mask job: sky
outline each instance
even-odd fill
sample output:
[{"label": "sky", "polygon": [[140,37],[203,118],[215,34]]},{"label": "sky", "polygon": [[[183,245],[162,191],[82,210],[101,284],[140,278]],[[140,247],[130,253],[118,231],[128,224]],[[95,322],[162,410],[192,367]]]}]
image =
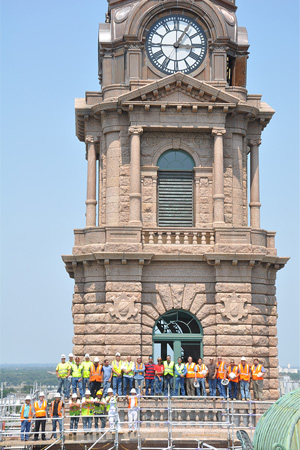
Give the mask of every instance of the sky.
[{"label": "sky", "polygon": [[[62,354],[72,351],[73,330],[71,309],[74,281],[68,277],[61,259],[61,254],[71,254],[73,243],[73,229],[85,227],[86,165],[84,144],[78,141],[75,135],[74,98],[85,96],[85,91],[100,91],[98,81],[97,40],[98,24],[104,21],[108,3],[104,0],[0,0],[1,10],[1,117],[1,296],[0,363],[56,363]],[[248,89],[250,94],[263,94],[263,99],[277,111],[263,134],[260,150],[261,228],[277,232],[276,243],[279,256],[290,256],[291,260],[277,275],[279,359],[280,365],[300,366],[299,325],[300,314],[299,299],[299,13],[298,0],[238,0],[238,25],[247,27],[250,45],[250,56],[248,62]]]}]

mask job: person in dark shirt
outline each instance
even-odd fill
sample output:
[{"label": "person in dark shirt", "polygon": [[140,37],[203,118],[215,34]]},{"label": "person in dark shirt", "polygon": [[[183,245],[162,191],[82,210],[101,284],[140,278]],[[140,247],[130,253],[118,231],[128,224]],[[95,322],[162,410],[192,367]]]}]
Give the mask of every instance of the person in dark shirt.
[{"label": "person in dark shirt", "polygon": [[209,386],[210,396],[216,396],[216,391],[217,381],[216,377],[217,373],[217,366],[214,362],[213,358],[210,358],[209,360],[209,364],[207,365],[208,371],[208,380]]},{"label": "person in dark shirt", "polygon": [[[145,387],[145,391],[146,395],[152,395],[153,397],[154,393],[154,388],[155,368],[155,364],[153,363],[153,359],[151,355],[148,360],[148,363],[145,364],[145,383],[146,383]],[[149,393],[150,390],[150,394]]]}]

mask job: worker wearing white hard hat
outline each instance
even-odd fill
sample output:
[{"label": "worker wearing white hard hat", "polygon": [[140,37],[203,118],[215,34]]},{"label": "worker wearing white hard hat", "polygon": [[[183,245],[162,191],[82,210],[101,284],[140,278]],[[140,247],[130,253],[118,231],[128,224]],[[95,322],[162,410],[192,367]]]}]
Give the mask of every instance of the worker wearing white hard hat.
[{"label": "worker wearing white hard hat", "polygon": [[31,421],[33,417],[33,408],[31,404],[30,405],[31,398],[28,394],[25,398],[25,402],[22,406],[21,411],[21,441],[27,441],[29,438],[29,433],[30,429]]},{"label": "worker wearing white hard hat", "polygon": [[80,412],[81,408],[80,401],[77,397],[77,394],[74,392],[72,395],[71,399],[69,402],[70,425],[70,431],[73,435],[73,437],[76,437],[80,416]]},{"label": "worker wearing white hard hat", "polygon": [[132,395],[126,396],[126,400],[128,405],[128,422],[129,430],[130,432],[137,431],[138,411],[138,397],[137,397],[135,388],[131,388],[130,393]]},{"label": "worker wearing white hard hat", "polygon": [[63,393],[65,397],[69,397],[68,387],[69,383],[68,382],[68,378],[70,374],[71,370],[71,368],[68,362],[66,362],[66,358],[64,354],[62,354],[61,357],[61,362],[57,365],[56,369],[56,373],[58,380],[58,387],[57,391],[61,394]]},{"label": "worker wearing white hard hat", "polygon": [[245,400],[249,401],[250,399],[250,390],[251,370],[250,365],[246,363],[246,359],[244,356],[241,358],[241,362],[238,366],[238,371],[240,382],[240,386],[241,400]]},{"label": "worker wearing white hard hat", "polygon": [[51,419],[52,419],[52,426],[53,436],[56,440],[57,435],[56,434],[57,423],[59,425],[60,435],[60,439],[62,436],[62,417],[64,413],[64,404],[62,400],[61,399],[61,395],[58,391],[55,395],[55,399],[51,403],[49,411]]},{"label": "worker wearing white hard hat", "polygon": [[90,355],[87,353],[86,352],[84,361],[82,362],[83,372],[82,382],[83,386],[83,392],[85,392],[87,388],[90,388],[90,374],[91,368],[93,364],[91,360],[90,362]]},{"label": "worker wearing white hard hat", "polygon": [[117,428],[119,433],[120,431],[121,433],[120,418],[119,420],[118,407],[118,395],[114,393],[113,389],[108,387],[107,391],[107,395],[108,394],[105,399],[105,401],[107,405],[107,409],[109,424],[110,428],[114,429]]},{"label": "worker wearing white hard hat", "polygon": [[40,427],[42,432],[41,436],[42,440],[46,440],[45,429],[46,425],[47,405],[47,401],[45,400],[45,396],[44,392],[40,392],[39,395],[39,400],[34,402],[35,423],[34,436],[34,440],[38,440],[38,438]]},{"label": "worker wearing white hard hat", "polygon": [[89,389],[86,389],[85,394],[85,395],[82,399],[82,409],[81,411],[84,434],[86,435],[91,432],[92,424],[92,418],[94,407],[94,402],[92,396],[91,398],[91,393]]},{"label": "worker wearing white hard hat", "polygon": [[75,364],[74,357],[73,353],[69,353],[68,358],[69,358],[68,362],[69,370],[69,376],[67,377],[66,386],[66,397],[69,398],[70,396],[71,387],[72,383],[72,373],[73,365]]},{"label": "worker wearing white hard hat", "polygon": [[102,365],[99,364],[99,359],[100,358],[96,357],[94,358],[94,362],[92,365],[90,369],[90,388],[92,397],[96,397],[96,392],[100,389],[102,380],[103,378],[102,369]]},{"label": "worker wearing white hard hat", "polygon": [[229,390],[229,396],[231,400],[237,400],[238,387],[239,383],[238,367],[235,363],[234,359],[230,359],[230,364],[228,367]]},{"label": "worker wearing white hard hat", "polygon": [[254,395],[254,399],[259,400],[263,400],[263,382],[265,371],[265,369],[261,363],[260,365],[259,359],[255,358],[252,365],[251,370],[253,387]]}]

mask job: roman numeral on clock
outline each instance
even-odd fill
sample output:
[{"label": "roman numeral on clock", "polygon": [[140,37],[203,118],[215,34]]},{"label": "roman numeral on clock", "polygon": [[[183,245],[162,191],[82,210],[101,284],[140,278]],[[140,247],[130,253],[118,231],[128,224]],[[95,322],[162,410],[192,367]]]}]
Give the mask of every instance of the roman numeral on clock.
[{"label": "roman numeral on clock", "polygon": [[166,57],[162,64],[163,69],[164,68],[168,68],[167,67],[170,61],[170,58]]},{"label": "roman numeral on clock", "polygon": [[159,59],[163,56],[164,56],[164,52],[161,50],[153,54],[153,57],[158,60]]},{"label": "roman numeral on clock", "polygon": [[196,61],[198,60],[199,56],[199,55],[195,53],[194,53],[192,50],[188,56],[192,58]]}]

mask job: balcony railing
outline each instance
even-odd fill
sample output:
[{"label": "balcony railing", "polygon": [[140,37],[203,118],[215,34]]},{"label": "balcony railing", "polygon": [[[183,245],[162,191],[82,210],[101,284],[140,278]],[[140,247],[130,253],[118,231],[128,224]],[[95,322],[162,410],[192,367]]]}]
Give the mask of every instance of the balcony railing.
[{"label": "balcony railing", "polygon": [[180,230],[160,229],[155,228],[153,229],[143,229],[142,236],[143,244],[156,244],[179,245],[214,245],[215,241],[215,234],[213,231],[184,229]]}]

